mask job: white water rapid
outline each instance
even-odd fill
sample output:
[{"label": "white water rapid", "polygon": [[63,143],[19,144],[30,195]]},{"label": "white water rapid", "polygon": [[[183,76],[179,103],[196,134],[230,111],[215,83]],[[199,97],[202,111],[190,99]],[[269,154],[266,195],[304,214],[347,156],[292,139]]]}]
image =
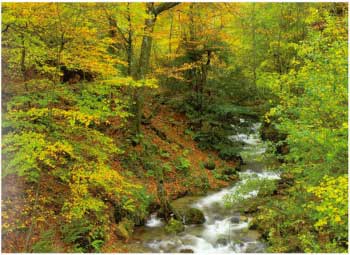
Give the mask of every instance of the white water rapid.
[{"label": "white water rapid", "polygon": [[[254,158],[264,153],[266,148],[260,139],[258,133],[260,123],[252,124],[252,134],[239,134],[228,138],[245,143],[244,150],[250,157],[250,161],[244,166],[244,170],[240,174],[240,180],[232,186],[208,195],[193,203],[191,207],[198,208],[204,213],[206,220],[204,224],[200,225],[190,225],[186,227],[184,232],[176,235],[167,235],[155,236],[146,242],[146,246],[154,252],[183,252],[206,253],[216,254],[219,253],[255,253],[264,252],[265,248],[264,244],[259,241],[259,235],[254,231],[248,230],[248,224],[251,219],[242,215],[233,208],[229,209],[225,207],[224,201],[225,196],[232,194],[250,178],[267,179],[273,180],[280,178],[278,173],[265,170],[263,165],[255,164]],[[146,224],[147,228],[157,228],[163,225],[162,221],[153,214]],[[254,197],[258,194],[258,190],[251,190],[244,198]],[[239,122],[244,122],[244,119]]]}]

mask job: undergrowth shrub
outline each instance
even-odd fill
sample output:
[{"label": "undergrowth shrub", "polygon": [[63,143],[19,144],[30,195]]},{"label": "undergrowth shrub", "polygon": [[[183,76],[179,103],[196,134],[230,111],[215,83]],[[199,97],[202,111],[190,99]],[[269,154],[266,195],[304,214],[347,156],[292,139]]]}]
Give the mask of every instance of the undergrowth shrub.
[{"label": "undergrowth shrub", "polygon": [[[99,240],[105,240],[110,224],[108,209],[109,204],[121,204],[124,209],[129,212],[130,216],[140,221],[145,218],[149,200],[141,186],[125,178],[119,170],[113,168],[112,163],[114,158],[124,152],[116,145],[117,141],[106,135],[104,131],[110,126],[111,121],[117,119],[121,127],[129,115],[126,104],[119,96],[115,85],[89,83],[79,87],[81,93],[77,93],[74,89],[64,85],[53,86],[51,91],[41,90],[28,92],[25,96],[21,95],[13,97],[9,102],[3,121],[4,132],[2,148],[4,157],[2,176],[4,178],[9,175],[17,175],[25,178],[27,182],[31,184],[41,182],[42,174],[47,174],[54,177],[67,187],[67,194],[63,194],[60,216],[63,220],[63,241],[74,244],[78,250],[98,250],[102,244]],[[35,247],[38,249],[45,244],[40,243]],[[41,100],[31,100],[35,98]],[[104,229],[99,228],[104,225]]]},{"label": "undergrowth shrub", "polygon": [[182,174],[187,175],[189,174],[190,170],[191,163],[190,162],[187,158],[183,157],[179,157],[175,160],[174,165],[175,163],[175,168],[182,173]]},{"label": "undergrowth shrub", "polygon": [[54,234],[55,236],[54,230],[51,229],[41,233],[40,238],[32,247],[32,252],[35,253],[42,253],[59,252],[54,246]]}]

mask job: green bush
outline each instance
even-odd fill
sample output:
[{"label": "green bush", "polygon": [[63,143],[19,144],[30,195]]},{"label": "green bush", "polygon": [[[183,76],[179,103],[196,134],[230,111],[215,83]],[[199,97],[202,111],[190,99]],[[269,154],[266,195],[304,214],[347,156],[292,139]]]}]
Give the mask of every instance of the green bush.
[{"label": "green bush", "polygon": [[219,150],[218,156],[222,159],[225,160],[229,160],[236,161],[240,159],[240,148],[238,147],[232,146],[232,144],[223,144],[216,148]]},{"label": "green bush", "polygon": [[247,196],[248,198],[251,191],[258,191],[258,195],[263,196],[272,195],[272,194],[276,189],[276,182],[275,180],[263,179],[251,177],[247,178],[245,182],[238,186],[234,193],[231,194],[225,197],[225,202],[226,206],[231,207],[237,205],[242,205],[243,202],[249,202],[249,197],[247,200]]},{"label": "green bush", "polygon": [[189,174],[191,164],[189,160],[184,157],[180,157],[176,159],[175,164],[175,168],[181,172],[182,174],[187,175]]},{"label": "green bush", "polygon": [[61,228],[62,239],[65,243],[74,245],[75,252],[89,252],[96,251],[96,241],[99,241],[100,246],[104,243],[105,235],[104,231],[102,231],[101,227],[97,227],[97,228],[92,225],[86,220],[75,220],[70,223],[64,224]]},{"label": "green bush", "polygon": [[210,187],[209,180],[207,175],[206,172],[201,172],[201,175],[197,177],[191,178],[192,181],[191,182],[190,181],[188,186],[191,187],[195,187],[197,190],[198,188],[199,193],[205,194],[209,189]]},{"label": "green bush", "polygon": [[214,178],[219,179],[217,180],[229,181],[229,177],[227,175],[223,174],[217,170],[213,170],[215,171],[212,171]]},{"label": "green bush", "polygon": [[32,252],[37,253],[41,253],[60,252],[56,250],[55,251],[54,242],[53,244],[54,236],[54,232],[53,230],[49,230],[44,232],[40,235],[40,239],[32,246]]}]

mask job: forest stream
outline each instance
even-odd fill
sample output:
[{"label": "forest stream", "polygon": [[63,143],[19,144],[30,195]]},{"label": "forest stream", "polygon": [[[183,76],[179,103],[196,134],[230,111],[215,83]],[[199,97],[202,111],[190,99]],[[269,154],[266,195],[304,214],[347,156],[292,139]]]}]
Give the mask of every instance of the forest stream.
[{"label": "forest stream", "polygon": [[[260,234],[253,230],[247,229],[251,218],[243,215],[233,208],[227,208],[225,205],[225,196],[234,193],[237,188],[245,183],[248,178],[271,179],[269,180],[279,179],[279,173],[267,170],[267,162],[258,159],[264,158],[266,146],[261,140],[258,131],[261,123],[255,123],[250,126],[250,130],[249,134],[242,133],[228,138],[244,143],[242,154],[245,162],[240,173],[240,180],[231,186],[209,194],[203,197],[191,197],[187,196],[179,199],[173,202],[175,206],[186,206],[200,209],[204,214],[206,220],[204,224],[200,225],[187,225],[182,233],[178,234],[167,234],[164,230],[165,223],[153,213],[144,226],[136,231],[135,236],[143,247],[148,252],[153,252],[168,253],[172,252],[219,253],[229,253],[264,252],[265,248],[265,244],[259,240]],[[257,196],[258,190],[251,190],[245,198]],[[245,121],[241,118],[241,122]]]},{"label": "forest stream", "polygon": [[238,253],[344,253],[349,254],[349,148],[349,103],[348,4],[344,2],[206,2],[157,1],[131,2],[16,2],[1,3],[1,74],[1,142],[1,252],[6,253]]}]

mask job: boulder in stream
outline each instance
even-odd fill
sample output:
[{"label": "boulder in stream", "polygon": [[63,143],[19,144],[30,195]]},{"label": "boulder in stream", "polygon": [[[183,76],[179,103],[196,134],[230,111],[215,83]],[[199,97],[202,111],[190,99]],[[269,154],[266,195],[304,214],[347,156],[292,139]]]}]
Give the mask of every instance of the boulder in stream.
[{"label": "boulder in stream", "polygon": [[182,213],[182,217],[185,225],[194,224],[202,224],[205,222],[205,218],[203,212],[200,210],[196,208],[189,208]]},{"label": "boulder in stream", "polygon": [[230,220],[231,223],[235,224],[239,224],[240,220],[240,217],[238,216],[233,216]]},{"label": "boulder in stream", "polygon": [[218,240],[217,238],[216,244],[220,246],[226,246],[228,244],[228,240],[225,238],[219,238]]},{"label": "boulder in stream", "polygon": [[174,234],[182,232],[185,229],[183,224],[182,222],[177,220],[173,218],[171,218],[167,225],[165,227],[165,231],[168,233],[174,233]]}]

